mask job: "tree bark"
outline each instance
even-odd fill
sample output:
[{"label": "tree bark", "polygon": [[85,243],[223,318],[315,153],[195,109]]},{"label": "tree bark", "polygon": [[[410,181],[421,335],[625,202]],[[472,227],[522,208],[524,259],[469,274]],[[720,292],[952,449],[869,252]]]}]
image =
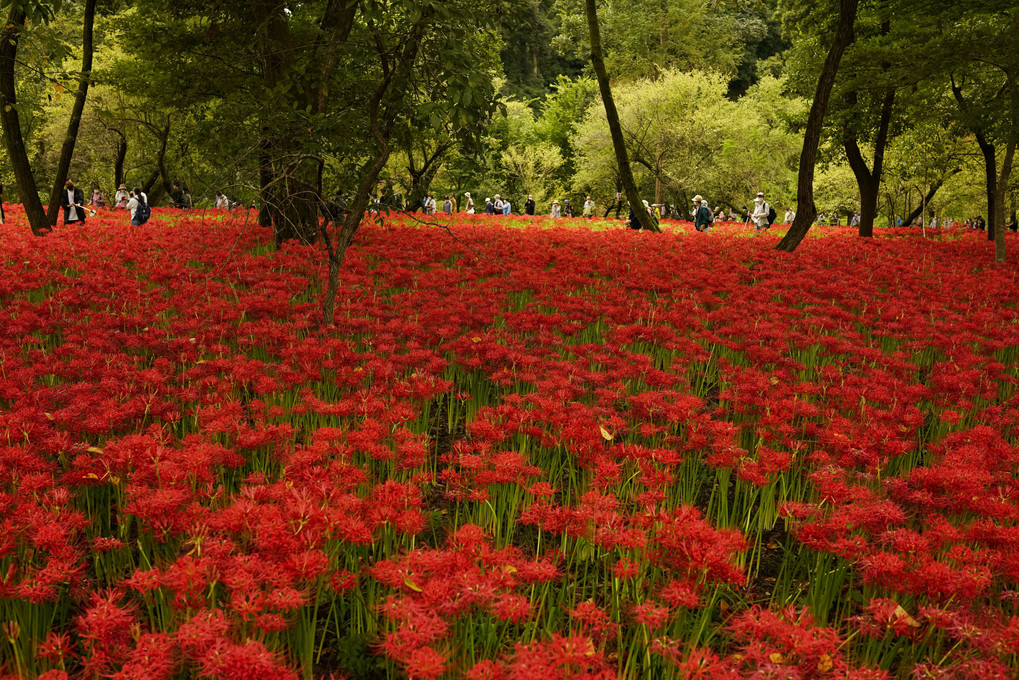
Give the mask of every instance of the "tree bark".
[{"label": "tree bark", "polygon": [[[644,230],[662,231],[644,208],[633,175],[617,110],[614,101],[603,55],[596,5],[596,0],[586,0],[586,12],[590,36],[592,65],[595,71],[601,93],[615,153],[621,183],[623,188],[623,192],[630,204],[631,209]],[[853,2],[855,7],[856,0],[843,0]]]},{"label": "tree bark", "polygon": [[991,241],[995,241],[995,215],[997,214],[998,188],[997,148],[980,132],[976,132],[975,136],[984,160],[985,184],[988,208],[987,229],[987,238]]},{"label": "tree bark", "polygon": [[874,144],[874,156],[873,169],[868,168],[855,135],[851,130],[847,130],[844,145],[847,158],[856,178],[861,198],[859,237],[873,237],[874,224],[876,220],[879,195],[883,172],[883,164],[889,138],[889,132],[896,91],[891,88],[886,94],[882,102],[878,130]]},{"label": "tree bark", "polygon": [[[904,219],[904,225],[908,226],[921,215],[925,206],[929,205],[939,190],[944,185],[945,177],[937,181],[929,190],[926,196],[921,196],[919,205],[908,214]],[[961,172],[961,169],[956,168],[947,176],[950,177]]]},{"label": "tree bark", "polygon": [[419,168],[414,157],[413,144],[409,145],[406,152],[408,159],[408,171],[411,177],[411,185],[408,192],[407,202],[408,210],[414,210],[420,207],[433,179],[440,167],[440,159],[452,145],[444,143],[438,145],[434,151],[429,154],[427,149],[423,149],[423,162]]},{"label": "tree bark", "polygon": [[787,252],[793,252],[804,238],[815,220],[817,212],[814,202],[813,186],[817,153],[825,116],[841,59],[854,38],[854,28],[859,0],[841,0],[837,30],[823,67],[808,118],[800,161],[797,189],[798,193],[796,217],[788,232],[778,245],[776,249]]},{"label": "tree bark", "polygon": [[128,150],[128,143],[126,135],[122,132],[118,130],[114,132],[119,136],[117,148],[117,152],[114,169],[114,186],[119,188],[122,184],[126,184],[126,181],[124,169]]},{"label": "tree bark", "polygon": [[995,198],[995,213],[993,217],[995,236],[995,261],[1000,264],[1006,262],[1005,224],[1007,188],[1011,175],[1016,148],[1016,141],[1014,137],[1007,146],[1000,173],[997,179],[997,190]]},{"label": "tree bark", "polygon": [[50,226],[56,226],[61,208],[61,196],[71,164],[92,75],[93,59],[93,31],[97,0],[86,0],[84,9],[82,43],[82,67],[75,99],[64,140],[63,142],[48,206],[47,214]]},{"label": "tree bark", "polygon": [[18,192],[33,234],[37,236],[43,236],[50,227],[39,196],[37,186],[26,149],[17,106],[15,71],[20,36],[27,20],[26,14],[16,2],[10,9],[5,27],[0,32],[0,121]]}]

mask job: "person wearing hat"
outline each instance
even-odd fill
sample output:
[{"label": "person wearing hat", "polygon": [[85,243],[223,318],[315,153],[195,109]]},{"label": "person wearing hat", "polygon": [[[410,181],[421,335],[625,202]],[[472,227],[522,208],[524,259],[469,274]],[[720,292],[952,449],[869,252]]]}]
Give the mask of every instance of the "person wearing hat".
[{"label": "person wearing hat", "polygon": [[553,200],[550,213],[550,218],[557,218],[561,217],[561,208],[559,200]]},{"label": "person wearing hat", "polygon": [[464,197],[466,199],[464,205],[466,214],[475,214],[475,208],[473,199],[470,192],[465,192]]},{"label": "person wearing hat", "polygon": [[583,208],[583,217],[587,218],[589,219],[593,217],[595,207],[595,203],[589,194],[586,198]]},{"label": "person wearing hat", "polygon": [[706,202],[701,195],[696,195],[693,200],[695,205],[694,218],[694,222],[695,230],[699,232],[708,232],[710,227],[713,223],[713,217],[708,207]]},{"label": "person wearing hat", "polygon": [[526,215],[533,216],[535,212],[536,205],[532,195],[528,195],[527,200],[524,205],[524,211]]},{"label": "person wearing hat", "polygon": [[764,192],[759,192],[754,200],[755,208],[751,217],[757,231],[769,229],[770,225],[769,217],[770,209],[769,205],[765,200]]},{"label": "person wearing hat", "polygon": [[115,195],[114,208],[126,208],[127,204],[130,199],[130,194],[125,184],[121,183]]},{"label": "person wearing hat", "polygon": [[484,214],[495,214],[495,208],[491,198],[486,197],[485,202]]}]

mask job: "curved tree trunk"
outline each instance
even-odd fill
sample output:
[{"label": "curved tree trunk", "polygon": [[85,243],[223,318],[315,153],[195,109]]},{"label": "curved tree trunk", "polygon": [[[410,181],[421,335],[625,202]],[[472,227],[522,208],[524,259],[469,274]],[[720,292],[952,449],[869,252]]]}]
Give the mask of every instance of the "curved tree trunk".
[{"label": "curved tree trunk", "polygon": [[785,237],[779,243],[776,249],[793,253],[806,235],[816,218],[817,212],[813,197],[813,187],[816,161],[821,132],[831,93],[842,57],[854,38],[854,28],[859,0],[840,0],[840,10],[837,30],[823,67],[808,118],[800,161],[797,189],[798,193],[796,217]]},{"label": "curved tree trunk", "polygon": [[92,75],[93,59],[93,31],[97,0],[86,0],[84,10],[82,46],[82,65],[78,87],[67,130],[62,146],[48,207],[47,216],[51,227],[56,225],[61,208],[61,195],[71,164]]},{"label": "curved tree trunk", "polygon": [[1011,175],[1016,148],[1016,140],[1012,138],[1007,147],[1000,175],[997,179],[997,193],[995,197],[995,212],[993,216],[995,239],[995,261],[1000,264],[1006,261],[1005,225],[1006,205],[1005,207],[1007,189]]},{"label": "curved tree trunk", "polygon": [[118,137],[117,153],[114,168],[114,186],[119,188],[122,184],[126,184],[125,171],[124,171],[128,147],[128,141],[126,136],[123,132],[116,130]]},{"label": "curved tree trunk", "polygon": [[586,12],[590,35],[592,64],[596,74],[605,109],[614,149],[623,192],[643,229],[654,231],[662,231],[651,216],[645,211],[633,177],[623,134],[604,61],[597,15],[596,0],[586,0]]},{"label": "curved tree trunk", "polygon": [[0,33],[0,120],[2,124],[7,151],[10,158],[19,196],[34,236],[43,236],[50,227],[39,196],[37,187],[26,150],[17,107],[15,73],[19,40],[27,19],[26,13],[15,2],[8,15],[6,25]]}]

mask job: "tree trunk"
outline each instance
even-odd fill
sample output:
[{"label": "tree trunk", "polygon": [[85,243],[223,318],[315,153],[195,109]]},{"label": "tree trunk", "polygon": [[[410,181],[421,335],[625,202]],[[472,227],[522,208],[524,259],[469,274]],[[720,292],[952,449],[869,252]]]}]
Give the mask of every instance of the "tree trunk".
[{"label": "tree trunk", "polygon": [[861,198],[859,237],[873,237],[874,224],[876,220],[885,153],[889,139],[889,132],[896,91],[890,88],[883,99],[877,135],[875,138],[873,171],[868,167],[854,134],[848,129],[844,142],[847,158],[856,178]]},{"label": "tree trunk", "polygon": [[[607,122],[609,126],[623,192],[630,204],[631,209],[644,230],[662,231],[644,208],[634,180],[616,107],[614,101],[603,55],[597,13],[596,0],[586,0],[586,12],[590,36],[592,65],[596,74],[605,109]],[[856,0],[843,0],[853,2],[855,8]]]},{"label": "tree trunk", "polygon": [[[319,236],[319,200],[314,188],[314,176],[301,174],[308,164],[304,162],[301,146],[288,126],[271,125],[267,122],[263,127],[264,138],[261,150],[266,156],[260,160],[260,176],[262,185],[260,223],[271,221],[277,246],[289,239],[313,244]],[[278,93],[287,79],[296,77],[293,43],[284,2],[277,0],[261,0],[252,3],[251,10],[257,26],[258,46],[262,72],[262,84],[267,98],[285,96]],[[288,106],[290,102],[284,101],[278,105]]]},{"label": "tree trunk", "polygon": [[[904,220],[904,225],[908,226],[921,215],[925,207],[930,204],[939,190],[943,185],[945,178],[938,180],[929,190],[925,196],[921,195],[919,205],[908,214]],[[961,172],[961,169],[955,169],[947,176],[950,177]]]},{"label": "tree trunk", "polygon": [[128,143],[126,135],[120,131],[116,131],[119,137],[116,157],[114,169],[115,178],[114,179],[114,186],[118,188],[123,184],[127,185],[124,170],[128,148]]},{"label": "tree trunk", "polygon": [[64,140],[62,146],[47,212],[50,227],[56,226],[61,206],[61,197],[71,164],[92,75],[93,57],[93,29],[97,0],[86,0],[84,9],[82,47],[82,67],[75,99]]},{"label": "tree trunk", "polygon": [[408,171],[411,177],[411,184],[409,188],[406,203],[408,210],[416,210],[420,208],[431,184],[441,165],[439,161],[452,145],[443,143],[439,145],[430,155],[427,148],[423,148],[423,157],[422,164],[419,168],[414,157],[413,145],[409,146],[406,151],[408,159]]},{"label": "tree trunk", "polygon": [[26,14],[16,2],[11,8],[5,26],[0,33],[0,121],[18,192],[33,234],[41,237],[50,227],[42,205],[25,146],[17,105],[15,72],[19,40],[27,19]]},{"label": "tree trunk", "polygon": [[995,221],[994,217],[997,213],[998,187],[997,183],[998,177],[996,150],[995,146],[981,133],[977,132],[975,136],[984,159],[984,163],[988,217],[986,222],[988,240],[995,241]]},{"label": "tree trunk", "polygon": [[837,30],[823,67],[808,118],[800,161],[797,189],[798,193],[796,217],[785,237],[778,244],[777,249],[787,252],[794,252],[812,225],[817,214],[813,196],[813,188],[816,160],[821,133],[831,93],[842,57],[854,38],[854,28],[859,0],[840,0],[840,10]]},{"label": "tree trunk", "polygon": [[1016,147],[1016,141],[1013,137],[1007,147],[1000,174],[997,179],[997,193],[995,197],[995,213],[993,218],[995,235],[995,261],[1000,264],[1006,262],[1005,223],[1007,189],[1011,175]]}]

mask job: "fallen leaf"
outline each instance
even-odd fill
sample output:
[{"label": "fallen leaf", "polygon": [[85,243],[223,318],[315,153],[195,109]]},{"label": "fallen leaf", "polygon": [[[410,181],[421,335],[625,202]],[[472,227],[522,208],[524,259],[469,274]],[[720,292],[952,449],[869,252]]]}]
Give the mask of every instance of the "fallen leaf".
[{"label": "fallen leaf", "polygon": [[893,613],[896,619],[900,619],[904,621],[908,627],[919,628],[921,624],[910,615],[901,605],[897,605]]},{"label": "fallen leaf", "polygon": [[833,667],[833,661],[831,657],[827,654],[823,654],[819,659],[817,669],[820,672],[826,672],[830,671]]},{"label": "fallen leaf", "polygon": [[422,588],[413,581],[408,577],[405,577],[404,581],[404,585],[411,590],[415,592],[422,592]]},{"label": "fallen leaf", "polygon": [[779,664],[785,664],[785,658],[782,654],[777,652],[774,652],[769,655],[769,659],[772,663]]},{"label": "fallen leaf", "polygon": [[602,437],[607,441],[611,441],[613,439],[613,435],[603,426],[599,426]]}]

